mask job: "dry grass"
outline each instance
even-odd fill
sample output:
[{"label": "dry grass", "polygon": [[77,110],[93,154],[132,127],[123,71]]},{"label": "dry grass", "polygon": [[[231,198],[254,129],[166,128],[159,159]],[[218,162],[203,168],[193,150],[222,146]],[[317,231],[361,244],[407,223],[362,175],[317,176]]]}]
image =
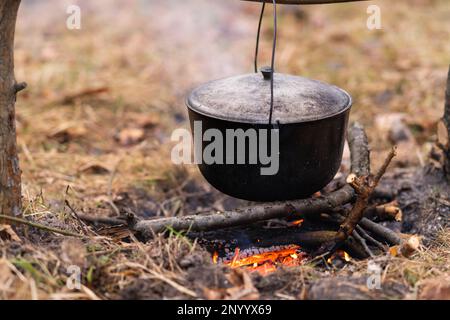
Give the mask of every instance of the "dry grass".
[{"label": "dry grass", "polygon": [[[258,10],[257,6],[236,1],[149,1],[78,1],[82,8],[82,30],[66,30],[64,3],[56,0],[23,3],[18,22],[16,40],[16,76],[19,81],[26,81],[30,87],[18,98],[17,115],[21,165],[23,172],[25,215],[37,221],[81,233],[84,229],[71,215],[63,201],[68,200],[77,210],[98,215],[115,215],[117,211],[129,206],[145,215],[172,215],[192,209],[178,191],[190,181],[204,184],[194,168],[175,168],[170,161],[170,134],[174,128],[187,125],[183,99],[189,88],[209,79],[250,71]],[[305,7],[303,15],[291,8],[281,8],[280,33],[277,63],[279,70],[327,81],[346,89],[354,98],[353,120],[361,120],[369,130],[375,166],[384,158],[380,156],[390,145],[373,124],[376,116],[397,112],[405,113],[418,142],[411,165],[418,165],[433,141],[435,125],[443,110],[443,91],[450,49],[450,6],[447,0],[415,0],[411,1],[381,1],[383,30],[370,32],[366,27],[366,4],[348,4],[335,6]],[[4,299],[26,299],[166,298],[237,297],[223,288],[233,286],[246,289],[253,298],[255,292],[244,275],[212,265],[209,256],[197,245],[178,235],[144,244],[134,241],[126,243],[117,238],[89,235],[89,240],[75,240],[30,229],[21,234],[22,242],[0,239],[0,297]],[[405,286],[407,297],[415,298],[426,279],[448,276],[450,232],[444,230],[439,241],[429,248],[424,248],[411,259],[380,257],[377,261],[384,267],[383,280],[398,282]],[[304,298],[304,284],[329,275],[364,274],[366,263],[356,263],[342,270],[325,273],[306,266],[287,272],[294,275],[287,287],[264,291],[261,279],[254,280],[261,295],[276,298]],[[83,287],[78,291],[66,289],[67,267],[78,264],[82,271]],[[261,61],[268,61],[271,36],[270,12],[267,12]],[[206,276],[202,281],[189,281],[198,269]]]}]

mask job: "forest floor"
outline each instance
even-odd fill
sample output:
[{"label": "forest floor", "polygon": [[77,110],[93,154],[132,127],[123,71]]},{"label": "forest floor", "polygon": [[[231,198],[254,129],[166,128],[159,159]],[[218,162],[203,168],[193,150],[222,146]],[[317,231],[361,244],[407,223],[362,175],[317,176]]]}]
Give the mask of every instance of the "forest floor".
[{"label": "forest floor", "polygon": [[[211,209],[229,209],[245,203],[220,194],[207,184],[194,166],[175,166],[170,160],[171,134],[174,129],[188,126],[184,100],[189,90],[205,81],[251,71],[259,5],[232,0],[212,1],[204,0],[128,1],[120,0],[78,1],[82,11],[82,30],[66,29],[66,6],[60,0],[23,1],[17,22],[15,60],[17,81],[27,81],[29,87],[17,97],[17,124],[23,182],[24,216],[36,222],[79,233],[86,230],[74,217],[66,202],[78,212],[98,216],[116,216],[130,210],[142,218],[190,214]],[[450,229],[439,225],[423,246],[410,259],[387,254],[371,259],[381,267],[382,285],[380,291],[366,288],[368,262],[353,259],[341,266],[318,267],[311,263],[278,270],[266,276],[213,263],[211,255],[196,242],[177,233],[142,243],[122,230],[115,235],[101,236],[103,230],[82,240],[31,228],[21,228],[15,233],[4,225],[0,229],[0,299],[83,299],[270,298],[274,299],[367,298],[391,299],[450,298]],[[448,0],[415,0],[411,1],[378,1],[382,15],[382,30],[367,30],[367,3],[280,8],[277,70],[321,80],[344,88],[355,99],[350,120],[363,123],[369,136],[374,169],[381,164],[393,141],[392,128],[401,122],[413,134],[399,145],[399,153],[387,175],[401,171],[418,172],[425,166],[436,137],[436,124],[443,113],[445,83],[450,59],[450,5]],[[261,66],[269,62],[272,24],[269,5],[263,30]],[[81,290],[70,290],[66,284],[74,265],[81,269]],[[449,216],[450,201],[442,198],[445,219]],[[347,172],[349,159],[346,152],[342,171]]]}]

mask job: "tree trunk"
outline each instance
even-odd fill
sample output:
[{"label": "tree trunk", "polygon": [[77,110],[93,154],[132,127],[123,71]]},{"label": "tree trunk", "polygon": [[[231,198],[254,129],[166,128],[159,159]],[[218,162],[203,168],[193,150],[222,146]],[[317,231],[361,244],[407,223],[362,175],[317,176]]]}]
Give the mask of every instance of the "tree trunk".
[{"label": "tree trunk", "polygon": [[14,57],[13,53],[14,45],[14,35],[17,12],[20,4],[20,0],[1,0],[0,3],[0,212],[5,215],[18,216],[21,214],[21,173],[18,160],[16,138],[15,113],[15,107],[16,93],[25,87],[25,85],[16,83],[14,75]]},{"label": "tree trunk", "polygon": [[446,142],[444,148],[445,160],[444,158],[445,164],[445,170],[447,178],[447,182],[448,180],[450,183],[450,145],[449,141],[450,133],[450,65],[449,68],[447,81],[445,97],[445,106],[444,111],[443,122],[445,126],[444,130],[444,134],[446,137]]},{"label": "tree trunk", "polygon": [[442,149],[443,153],[443,165],[447,180],[450,184],[450,65],[449,67],[445,95],[444,114],[441,120],[438,124],[437,137],[438,135],[438,141],[437,145]]}]

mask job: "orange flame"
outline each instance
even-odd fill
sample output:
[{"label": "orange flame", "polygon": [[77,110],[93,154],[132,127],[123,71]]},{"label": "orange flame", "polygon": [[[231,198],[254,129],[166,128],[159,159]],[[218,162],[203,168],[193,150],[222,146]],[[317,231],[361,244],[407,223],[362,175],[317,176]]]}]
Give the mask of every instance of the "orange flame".
[{"label": "orange flame", "polygon": [[230,265],[232,268],[235,267],[236,263],[238,260],[239,255],[240,251],[239,247],[238,249],[237,247],[235,250],[235,253],[230,264]]},{"label": "orange flame", "polygon": [[219,256],[217,251],[216,250],[213,254],[212,259],[214,264],[217,264],[218,260],[218,256]]},{"label": "orange flame", "polygon": [[351,257],[350,256],[347,252],[343,251],[343,257],[346,262],[347,262],[351,261]]},{"label": "orange flame", "polygon": [[327,263],[330,264],[332,263],[333,259],[337,258],[335,257],[339,257],[343,260],[347,262],[349,262],[353,259],[351,257],[346,251],[342,250],[337,250],[331,257],[327,259]]},{"label": "orange flame", "polygon": [[291,222],[291,225],[294,226],[301,226],[304,221],[304,219],[299,219],[301,220],[298,220]]},{"label": "orange flame", "polygon": [[262,275],[266,275],[276,270],[279,265],[290,266],[296,266],[301,264],[303,260],[304,255],[298,252],[301,246],[293,245],[288,248],[276,251],[272,251],[254,255],[240,259],[239,258],[240,249],[236,247],[235,253],[231,261],[232,262],[226,262],[224,263],[232,268],[245,267],[251,272],[258,272]]}]

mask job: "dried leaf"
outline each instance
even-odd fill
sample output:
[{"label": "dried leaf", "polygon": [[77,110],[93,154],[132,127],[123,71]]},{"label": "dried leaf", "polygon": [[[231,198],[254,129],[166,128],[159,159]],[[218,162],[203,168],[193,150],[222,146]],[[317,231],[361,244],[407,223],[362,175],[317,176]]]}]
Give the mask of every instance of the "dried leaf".
[{"label": "dried leaf", "polygon": [[0,239],[7,240],[15,242],[21,242],[21,240],[14,230],[12,228],[10,225],[2,224],[0,226]]},{"label": "dried leaf", "polygon": [[77,125],[67,124],[62,124],[57,128],[52,131],[47,135],[49,138],[57,140],[61,144],[70,142],[71,141],[82,137],[86,135],[88,131],[85,127],[84,125],[76,124]]},{"label": "dried leaf", "polygon": [[105,174],[109,174],[112,170],[103,164],[97,163],[87,163],[79,168],[78,171],[78,172],[82,173],[91,174],[95,174],[100,175]]},{"label": "dried leaf", "polygon": [[117,133],[115,137],[116,141],[120,144],[124,146],[129,146],[140,142],[144,139],[145,135],[145,131],[141,128],[124,128]]},{"label": "dried leaf", "polygon": [[143,129],[150,129],[158,125],[160,121],[158,117],[155,115],[149,115],[143,116],[140,114],[134,121],[137,126]]}]

